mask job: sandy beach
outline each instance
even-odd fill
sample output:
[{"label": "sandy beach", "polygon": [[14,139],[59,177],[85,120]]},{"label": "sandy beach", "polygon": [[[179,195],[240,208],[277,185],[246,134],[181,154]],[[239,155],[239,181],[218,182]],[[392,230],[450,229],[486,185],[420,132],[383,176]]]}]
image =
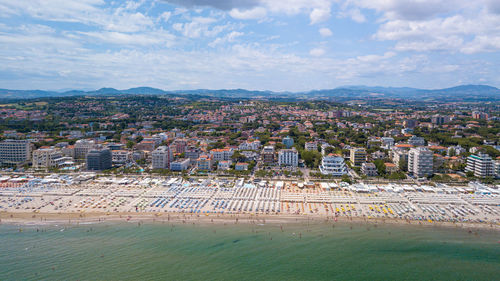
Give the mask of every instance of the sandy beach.
[{"label": "sandy beach", "polygon": [[208,214],[204,215],[173,213],[115,213],[111,214],[95,213],[87,213],[83,214],[71,213],[36,213],[38,214],[0,212],[0,224],[17,225],[21,230],[23,226],[41,226],[62,225],[71,226],[121,222],[137,224],[147,223],[170,224],[223,225],[236,224],[274,225],[277,227],[286,227],[287,224],[302,224],[306,223],[335,225],[336,223],[347,224],[345,223],[372,225],[372,226],[383,225],[408,225],[424,227],[438,227],[477,230],[487,230],[500,231],[500,224],[486,223],[467,223],[445,222],[416,221],[391,218],[336,217],[332,216],[304,215],[277,215],[255,214]]}]

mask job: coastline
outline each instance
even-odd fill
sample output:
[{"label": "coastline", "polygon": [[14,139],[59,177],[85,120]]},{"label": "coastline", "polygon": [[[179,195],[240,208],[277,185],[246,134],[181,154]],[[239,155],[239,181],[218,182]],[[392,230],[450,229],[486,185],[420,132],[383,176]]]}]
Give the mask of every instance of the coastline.
[{"label": "coastline", "polygon": [[309,215],[279,214],[196,214],[169,212],[162,213],[134,212],[123,212],[107,214],[98,212],[88,213],[38,213],[12,212],[0,212],[0,225],[31,226],[39,226],[62,225],[73,226],[93,224],[122,222],[139,224],[146,223],[209,225],[245,224],[268,225],[284,225],[298,223],[309,223],[324,224],[347,223],[373,225],[390,225],[424,227],[436,227],[452,229],[487,230],[500,232],[500,224],[487,223],[447,222],[437,222],[407,220],[392,218],[376,218],[335,216]]}]

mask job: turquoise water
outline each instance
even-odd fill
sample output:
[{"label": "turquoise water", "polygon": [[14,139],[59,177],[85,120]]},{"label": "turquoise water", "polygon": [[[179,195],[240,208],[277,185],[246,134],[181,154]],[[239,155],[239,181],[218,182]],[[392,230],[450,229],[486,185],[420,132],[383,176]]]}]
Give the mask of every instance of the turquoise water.
[{"label": "turquoise water", "polygon": [[500,233],[482,230],[469,232],[463,229],[431,228],[412,226],[379,226],[356,224],[305,224],[285,224],[281,230],[279,225],[173,225],[158,223],[147,223],[140,226],[136,223],[108,223],[95,225],[24,227],[22,233],[17,226],[0,225],[0,280],[403,280],[498,280],[500,276]]}]

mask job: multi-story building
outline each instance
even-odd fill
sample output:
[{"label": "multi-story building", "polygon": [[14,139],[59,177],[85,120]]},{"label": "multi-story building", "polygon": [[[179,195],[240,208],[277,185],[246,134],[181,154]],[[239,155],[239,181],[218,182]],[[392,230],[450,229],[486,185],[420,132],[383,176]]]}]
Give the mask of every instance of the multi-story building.
[{"label": "multi-story building", "polygon": [[472,114],[472,118],[477,119],[483,119],[488,120],[488,116],[489,117],[487,113],[477,111],[473,111]]},{"label": "multi-story building", "polygon": [[112,167],[112,154],[110,150],[108,149],[95,149],[89,151],[86,156],[87,170],[100,171],[104,170],[109,169]]},{"label": "multi-story building", "polygon": [[193,146],[188,146],[190,147],[187,147],[184,153],[185,153],[185,157],[191,159],[191,161],[196,161],[199,157],[202,151],[198,148]]},{"label": "multi-story building", "polygon": [[118,165],[122,165],[127,163],[131,158],[131,154],[129,151],[125,150],[112,150],[112,163]]},{"label": "multi-story building", "polygon": [[28,162],[31,158],[31,147],[29,141],[25,140],[16,140],[8,139],[0,142],[0,165],[13,165],[24,164]]},{"label": "multi-story building", "polygon": [[374,163],[362,163],[361,170],[361,172],[365,175],[369,177],[377,176],[377,173],[378,175],[377,169]]},{"label": "multi-story building", "polygon": [[249,164],[244,162],[238,162],[240,163],[236,163],[235,168],[235,170],[239,171],[243,171],[248,170]]},{"label": "multi-story building", "polygon": [[217,170],[229,170],[232,162],[230,161],[219,161],[217,166]]},{"label": "multi-story building", "polygon": [[418,178],[430,176],[433,174],[433,152],[427,148],[423,147],[418,147],[416,148],[411,148],[408,155],[408,172],[415,177]]},{"label": "multi-story building", "polygon": [[212,149],[210,152],[210,154],[214,161],[224,161],[231,160],[231,156],[234,154],[234,150],[231,148],[224,148],[222,149]]},{"label": "multi-story building", "polygon": [[156,142],[153,140],[148,140],[144,139],[136,145],[136,149],[150,152],[154,151],[156,147]]},{"label": "multi-story building", "polygon": [[170,170],[175,171],[183,171],[188,169],[190,164],[190,159],[188,158],[184,158],[186,159],[181,159],[174,161],[170,163]]},{"label": "multi-story building", "polygon": [[424,146],[425,144],[425,139],[421,137],[413,136],[409,138],[408,143],[409,144],[415,146]]},{"label": "multi-story building", "polygon": [[238,148],[240,150],[258,150],[260,147],[260,141],[256,140],[254,141],[246,141],[240,144]]},{"label": "multi-story building", "polygon": [[294,140],[290,136],[286,136],[283,140],[282,142],[288,150],[290,148],[294,145]]},{"label": "multi-story building", "polygon": [[382,137],[381,140],[381,145],[383,148],[390,149],[394,146],[395,141],[393,137]]},{"label": "multi-story building", "polygon": [[305,145],[305,150],[310,151],[317,151],[318,147],[318,143],[316,142],[306,142]]},{"label": "multi-story building", "polygon": [[475,177],[481,177],[479,178],[490,177],[495,177],[495,163],[489,155],[483,153],[479,153],[476,155],[470,155],[467,159],[467,164],[465,170],[467,172],[473,172]]},{"label": "multi-story building", "polygon": [[170,164],[173,159],[173,156],[171,151],[169,147],[165,146],[160,146],[152,152],[151,156],[152,158],[152,168],[155,169],[166,169],[170,168]]},{"label": "multi-story building", "polygon": [[275,160],[275,150],[273,146],[265,146],[262,151],[261,153],[261,157],[264,164],[268,164],[269,165],[274,164]]},{"label": "multi-story building", "polygon": [[197,169],[200,170],[210,171],[212,170],[213,162],[213,158],[209,155],[201,155],[197,160]]},{"label": "multi-story building", "polygon": [[53,148],[44,148],[33,151],[32,164],[33,168],[37,169],[41,168],[45,168],[58,167],[66,160],[62,152]]},{"label": "multi-story building", "polygon": [[366,162],[366,150],[363,148],[351,148],[350,151],[350,162],[355,166],[361,166],[362,163]]},{"label": "multi-story building", "polygon": [[283,149],[279,151],[278,156],[278,162],[279,166],[284,166],[297,167],[298,165],[298,153],[296,149],[294,148],[290,148],[292,149]]},{"label": "multi-story building", "polygon": [[175,153],[180,154],[185,153],[187,145],[187,143],[186,139],[176,139],[170,146],[170,148],[174,154]]},{"label": "multi-story building", "polygon": [[438,114],[431,116],[431,123],[432,123],[436,125],[441,125],[445,123],[449,122],[450,118],[447,116],[443,116]]},{"label": "multi-story building", "polygon": [[344,161],[344,158],[339,155],[333,154],[328,154],[327,156],[323,156],[321,164],[319,168],[321,173],[325,175],[340,176],[347,174],[347,170],[346,165]]},{"label": "multi-story building", "polygon": [[413,129],[414,128],[418,125],[418,121],[414,119],[408,119],[403,122],[403,124],[405,128],[409,128]]},{"label": "multi-story building", "polygon": [[96,144],[93,140],[89,140],[83,139],[81,140],[77,140],[74,146],[74,155],[75,159],[85,159],[88,152],[96,148]]}]

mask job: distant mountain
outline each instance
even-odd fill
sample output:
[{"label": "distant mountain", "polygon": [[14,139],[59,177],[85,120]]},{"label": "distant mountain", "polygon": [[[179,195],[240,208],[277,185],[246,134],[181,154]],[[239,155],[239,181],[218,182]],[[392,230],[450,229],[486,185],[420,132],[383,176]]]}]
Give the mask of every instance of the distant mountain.
[{"label": "distant mountain", "polygon": [[148,87],[140,87],[123,90],[119,90],[112,88],[102,88],[97,90],[91,91],[72,90],[63,92],[34,90],[16,90],[0,89],[0,99],[23,99],[47,97],[90,96],[131,95],[151,95],[200,96],[222,98],[267,98],[322,99],[353,100],[351,99],[379,99],[383,98],[396,99],[424,100],[429,101],[500,101],[500,90],[494,87],[485,85],[462,85],[450,88],[429,90],[405,87],[381,87],[359,86],[346,86],[333,89],[315,90],[304,92],[283,92],[261,91],[254,91],[242,89],[231,89],[211,90],[207,89],[189,90],[165,91],[160,89]]}]

